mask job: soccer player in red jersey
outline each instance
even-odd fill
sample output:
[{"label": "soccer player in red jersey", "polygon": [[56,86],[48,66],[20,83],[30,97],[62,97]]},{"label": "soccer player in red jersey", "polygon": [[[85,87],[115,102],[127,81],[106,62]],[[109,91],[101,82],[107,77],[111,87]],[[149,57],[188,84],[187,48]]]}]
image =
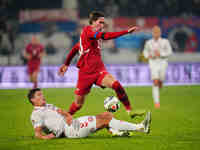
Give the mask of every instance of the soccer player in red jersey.
[{"label": "soccer player in red jersey", "polygon": [[105,24],[104,17],[104,13],[94,11],[90,14],[89,19],[90,25],[83,28],[82,32],[80,36],[80,40],[72,49],[68,55],[64,63],[59,69],[58,75],[63,76],[65,72],[66,72],[71,61],[74,56],[75,56],[78,52],[80,56],[77,65],[79,69],[78,77],[78,81],[75,92],[75,101],[71,105],[68,112],[72,115],[81,108],[84,103],[85,97],[90,91],[93,84],[95,84],[103,88],[106,87],[111,88],[115,91],[118,98],[123,104],[125,108],[128,113],[132,110],[130,102],[126,93],[124,89],[120,83],[109,73],[107,71],[102,60],[101,55],[101,51],[100,42],[103,40],[107,40],[116,38],[126,34],[134,32],[139,28],[135,26],[119,32],[102,32]]},{"label": "soccer player in red jersey", "polygon": [[30,79],[30,80],[33,84],[33,88],[37,88],[38,76],[39,71],[42,57],[44,56],[44,48],[42,44],[40,44],[40,43],[36,36],[33,36],[31,40],[31,44],[30,42],[26,47],[25,51],[24,52],[24,56],[28,61],[27,66],[28,72]]}]

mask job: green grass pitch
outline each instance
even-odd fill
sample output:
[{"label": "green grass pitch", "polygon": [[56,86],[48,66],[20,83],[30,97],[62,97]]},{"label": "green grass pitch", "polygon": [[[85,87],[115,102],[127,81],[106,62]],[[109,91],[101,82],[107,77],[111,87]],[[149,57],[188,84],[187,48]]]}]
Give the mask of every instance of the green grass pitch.
[{"label": "green grass pitch", "polygon": [[[32,107],[26,98],[28,89],[6,90],[0,90],[0,150],[78,150],[138,150],[200,150],[200,86],[172,86],[170,87],[164,87],[161,92],[161,109],[154,109],[151,93],[151,87],[127,87],[126,90],[130,98],[134,110],[135,109],[146,109],[152,111],[152,121],[150,134],[136,133],[131,137],[112,137],[106,130],[102,130],[84,139],[69,139],[65,138],[49,140],[40,140],[34,138],[33,129],[31,125],[30,118]],[[84,107],[73,117],[77,117],[85,115],[94,115],[104,111],[103,100],[108,96],[114,95],[113,91],[109,89],[103,90],[99,88],[93,88],[90,94],[87,97]],[[73,93],[74,89],[70,88],[64,89],[43,89],[43,91],[48,103],[52,103],[66,110],[74,99]],[[119,111],[115,113],[116,118],[133,122],[139,122],[144,118],[138,117],[132,120],[128,116],[125,111],[122,105]]]}]

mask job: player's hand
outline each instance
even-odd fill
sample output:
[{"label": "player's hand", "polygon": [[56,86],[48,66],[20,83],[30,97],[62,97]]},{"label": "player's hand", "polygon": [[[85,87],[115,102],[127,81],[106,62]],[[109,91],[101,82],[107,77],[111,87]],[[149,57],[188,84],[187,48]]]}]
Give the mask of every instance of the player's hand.
[{"label": "player's hand", "polygon": [[72,124],[73,116],[72,118],[72,114],[71,116],[68,112],[61,110],[63,109],[58,109],[57,112],[62,115],[65,116],[66,122],[69,126]]},{"label": "player's hand", "polygon": [[65,72],[67,71],[68,67],[68,66],[64,64],[59,68],[58,75],[63,76],[64,76]]},{"label": "player's hand", "polygon": [[131,33],[139,30],[139,27],[135,26],[132,27],[128,29],[128,33]]},{"label": "player's hand", "polygon": [[151,59],[154,57],[151,55],[150,54],[148,58]]},{"label": "player's hand", "polygon": [[155,55],[156,57],[160,57],[160,54],[158,50],[155,50]]}]

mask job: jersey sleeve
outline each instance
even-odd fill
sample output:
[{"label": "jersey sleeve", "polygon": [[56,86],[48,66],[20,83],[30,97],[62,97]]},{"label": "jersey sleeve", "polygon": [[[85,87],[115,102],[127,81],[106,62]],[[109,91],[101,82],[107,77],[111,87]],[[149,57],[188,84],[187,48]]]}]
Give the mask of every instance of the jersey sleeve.
[{"label": "jersey sleeve", "polygon": [[85,28],[85,30],[84,30],[86,33],[88,38],[91,39],[97,39],[97,40],[101,38],[103,33],[103,32],[96,31],[92,31],[92,29],[90,28]]},{"label": "jersey sleeve", "polygon": [[75,44],[75,45],[71,50],[67,56],[65,60],[64,64],[68,66],[69,64],[70,66],[71,61],[73,58],[78,52],[80,48],[79,43],[79,42]]},{"label": "jersey sleeve", "polygon": [[171,55],[172,54],[172,50],[169,40],[166,39],[164,42],[164,49],[165,50],[161,51],[161,57],[167,57]]},{"label": "jersey sleeve", "polygon": [[92,30],[91,28],[87,28],[86,30],[88,38],[95,39],[99,40],[98,39],[108,40],[116,38],[126,34],[128,34],[128,30],[124,30],[119,32],[106,32],[92,31]]},{"label": "jersey sleeve", "polygon": [[143,53],[145,58],[148,58],[150,55],[150,43],[149,42],[151,41],[146,41],[144,48],[144,49]]},{"label": "jersey sleeve", "polygon": [[126,34],[128,34],[128,30],[122,30],[124,31],[116,32],[107,32],[102,34],[102,39],[104,40],[108,40],[117,38]]},{"label": "jersey sleeve", "polygon": [[31,121],[34,128],[38,127],[42,127],[44,123],[43,124],[43,119],[39,111],[35,111],[37,112],[33,112],[31,117]]}]

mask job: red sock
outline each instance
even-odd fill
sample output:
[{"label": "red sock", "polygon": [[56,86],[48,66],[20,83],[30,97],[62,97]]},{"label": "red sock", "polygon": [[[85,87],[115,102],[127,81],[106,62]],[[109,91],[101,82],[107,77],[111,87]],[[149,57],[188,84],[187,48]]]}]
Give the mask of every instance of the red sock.
[{"label": "red sock", "polygon": [[69,109],[69,113],[72,115],[82,107],[78,106],[75,102],[73,102],[70,107]]},{"label": "red sock", "polygon": [[126,109],[127,110],[131,110],[131,106],[127,95],[124,89],[118,81],[115,81],[112,85],[112,89],[114,89],[117,95],[118,99],[122,102]]}]

